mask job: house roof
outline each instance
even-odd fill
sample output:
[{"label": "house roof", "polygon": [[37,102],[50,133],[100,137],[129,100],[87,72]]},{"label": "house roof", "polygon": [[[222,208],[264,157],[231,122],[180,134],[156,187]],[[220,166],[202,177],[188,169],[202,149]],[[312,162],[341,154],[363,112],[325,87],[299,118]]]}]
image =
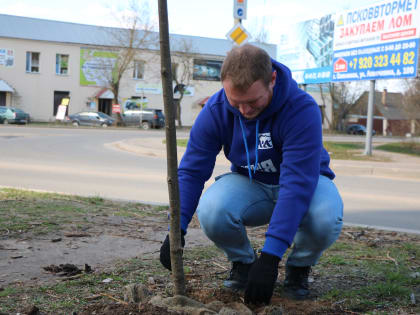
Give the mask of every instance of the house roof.
[{"label": "house roof", "polygon": [[[374,107],[381,115],[387,119],[392,120],[420,119],[420,113],[415,113],[413,118],[413,113],[408,113],[404,110],[403,105],[403,93],[386,92],[385,103],[383,103],[383,92],[377,91],[376,90],[374,100]],[[362,113],[366,113],[368,100],[369,92],[364,92],[357,101],[358,105],[361,106],[360,111]]]},{"label": "house roof", "polygon": [[[0,38],[13,38],[55,42],[76,44],[83,45],[110,46],[120,46],[113,35],[117,32],[123,32],[128,30],[122,28],[106,27],[65,22],[42,19],[0,14]],[[225,56],[228,51],[232,48],[232,42],[226,39],[220,39],[174,34],[170,34],[171,51],[182,51],[186,41],[191,44],[191,52],[203,55]],[[272,58],[276,58],[276,45],[272,44],[267,44],[251,43],[266,50]],[[145,45],[144,49],[159,50],[159,46],[158,33],[154,32],[155,40]],[[140,36],[145,33],[140,32]]]},{"label": "house roof", "polygon": [[404,120],[408,118],[402,107],[403,94],[397,93],[386,92],[386,100],[384,105],[382,101],[383,92],[375,92],[375,107],[382,115],[388,119],[399,120]]}]

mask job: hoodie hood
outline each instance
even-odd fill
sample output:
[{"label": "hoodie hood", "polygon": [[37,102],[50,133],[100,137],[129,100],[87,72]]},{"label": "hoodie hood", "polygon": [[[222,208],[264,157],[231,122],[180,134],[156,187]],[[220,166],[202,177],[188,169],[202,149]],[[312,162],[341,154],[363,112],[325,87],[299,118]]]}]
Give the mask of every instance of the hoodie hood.
[{"label": "hoodie hood", "polygon": [[223,88],[223,93],[224,105],[227,109],[235,115],[247,121],[262,120],[272,115],[282,109],[282,108],[287,101],[290,95],[298,88],[297,84],[292,77],[291,72],[288,68],[283,65],[272,59],[272,69],[277,72],[276,80],[275,85],[273,89],[273,95],[270,103],[258,116],[254,118],[249,120],[243,117],[239,110],[230,105]]}]

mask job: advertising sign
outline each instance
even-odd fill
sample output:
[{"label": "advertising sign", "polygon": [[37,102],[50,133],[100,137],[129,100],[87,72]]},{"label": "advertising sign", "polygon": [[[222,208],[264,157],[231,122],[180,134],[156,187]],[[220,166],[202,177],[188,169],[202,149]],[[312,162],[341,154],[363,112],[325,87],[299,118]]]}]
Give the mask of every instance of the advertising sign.
[{"label": "advertising sign", "polygon": [[12,49],[8,49],[0,48],[0,65],[7,67],[12,67],[14,64],[14,50]]},{"label": "advertising sign", "polygon": [[221,81],[221,76],[220,78],[221,73],[222,61],[214,60],[208,60],[194,59],[193,72],[193,80]]},{"label": "advertising sign", "polygon": [[67,97],[63,98],[62,97],[61,103],[58,107],[56,116],[56,120],[64,120],[66,114],[70,99]]},{"label": "advertising sign", "polygon": [[336,14],[334,38],[333,69],[333,81],[367,80],[412,77],[416,76],[419,46],[420,12],[418,0],[389,0],[380,2],[361,8],[346,11]]},{"label": "advertising sign", "polygon": [[291,69],[293,77],[299,84],[308,84],[330,82],[332,77],[332,61],[333,47],[334,25],[334,17],[330,14],[322,17],[301,22],[294,25],[287,29],[287,33],[283,34],[281,38],[278,51],[279,51],[277,59]]},{"label": "advertising sign", "polygon": [[118,56],[116,52],[93,49],[88,49],[80,48],[80,85],[87,86],[107,86],[110,80],[112,75],[112,71],[115,65]]},{"label": "advertising sign", "polygon": [[135,93],[138,94],[162,94],[162,86],[161,84],[153,83],[137,83],[135,87]]},{"label": "advertising sign", "polygon": [[113,114],[117,114],[121,113],[121,109],[120,104],[112,104],[112,112]]}]

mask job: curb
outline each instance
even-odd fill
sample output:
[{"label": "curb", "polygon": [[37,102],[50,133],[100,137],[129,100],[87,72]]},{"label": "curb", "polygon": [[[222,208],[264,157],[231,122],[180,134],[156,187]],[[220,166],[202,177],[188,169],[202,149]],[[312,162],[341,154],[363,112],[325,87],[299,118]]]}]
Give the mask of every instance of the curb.
[{"label": "curb", "polygon": [[[331,160],[330,166],[335,174],[340,175],[354,175],[391,177],[394,178],[420,180],[420,158],[419,162],[413,163],[389,162],[366,162],[356,161],[355,163],[345,160]],[[156,139],[130,139],[128,140],[115,142],[107,144],[106,146],[116,149],[125,151],[144,156],[160,158],[166,158],[166,148],[164,144],[156,144]],[[219,155],[215,163],[223,165],[230,165],[230,162],[224,158],[226,157]],[[178,160],[180,160],[186,148],[178,148]],[[373,164],[378,163],[378,165]]]},{"label": "curb", "polygon": [[408,168],[392,167],[392,165],[389,167],[380,166],[364,165],[348,165],[340,164],[340,162],[336,162],[332,161],[331,166],[333,172],[339,175],[354,175],[377,176],[381,176],[397,178],[403,178],[416,179],[420,181],[420,169],[416,170]]}]

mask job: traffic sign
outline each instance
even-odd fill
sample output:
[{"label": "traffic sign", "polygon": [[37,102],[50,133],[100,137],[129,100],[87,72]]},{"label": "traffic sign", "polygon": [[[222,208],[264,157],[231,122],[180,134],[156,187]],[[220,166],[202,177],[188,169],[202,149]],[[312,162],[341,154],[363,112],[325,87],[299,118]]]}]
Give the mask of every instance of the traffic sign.
[{"label": "traffic sign", "polygon": [[227,34],[227,38],[233,41],[236,45],[240,46],[246,43],[251,37],[250,35],[242,25],[241,23],[237,23]]},{"label": "traffic sign", "polygon": [[233,15],[235,19],[246,19],[247,11],[247,0],[234,0],[234,2]]}]

